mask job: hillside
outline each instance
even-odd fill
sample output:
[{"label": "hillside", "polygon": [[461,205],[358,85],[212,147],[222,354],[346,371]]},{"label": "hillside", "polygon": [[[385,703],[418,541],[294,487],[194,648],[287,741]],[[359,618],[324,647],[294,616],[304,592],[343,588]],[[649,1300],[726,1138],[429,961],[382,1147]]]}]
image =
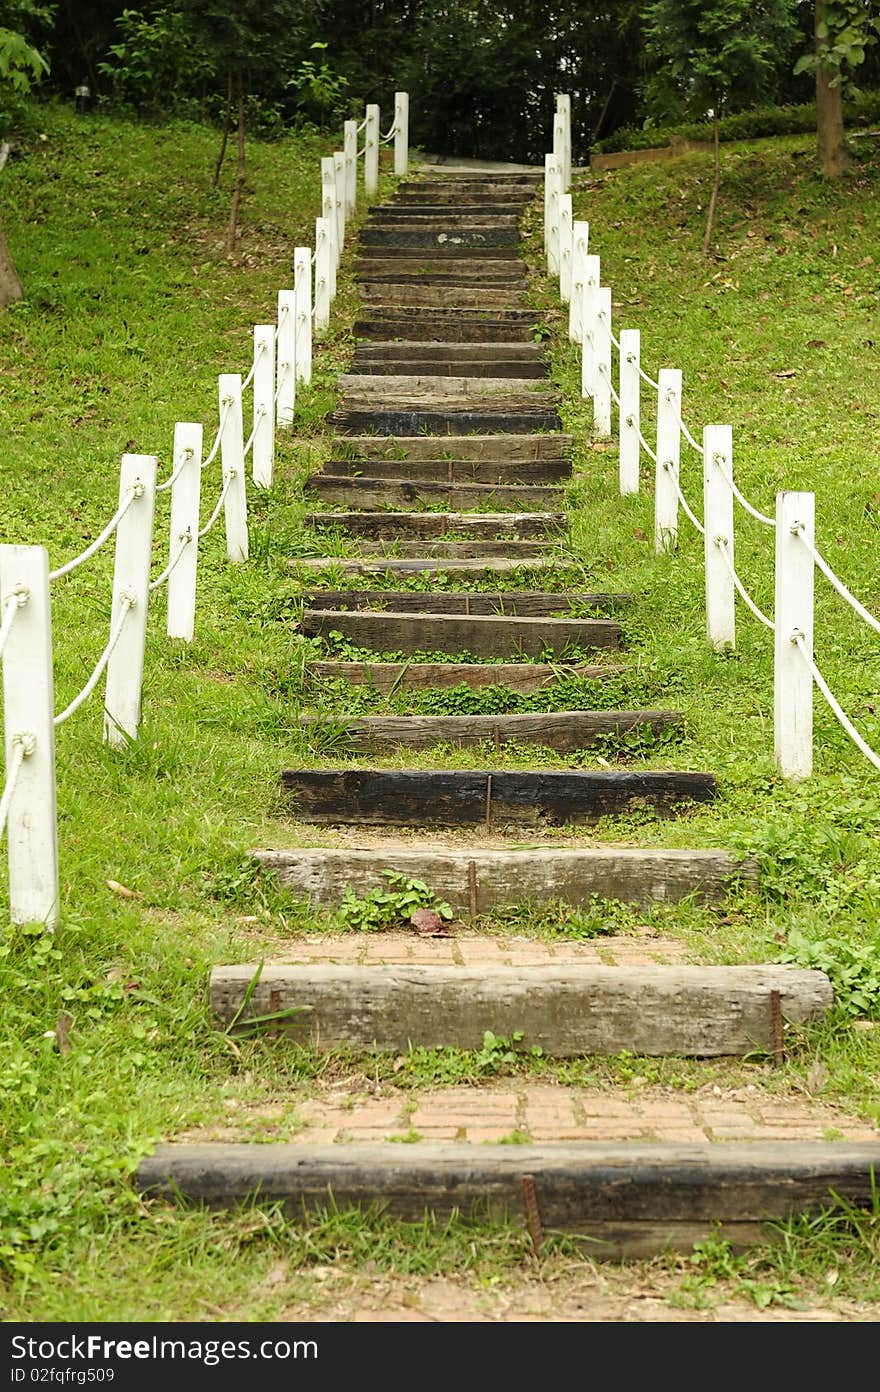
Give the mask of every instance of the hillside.
[{"label": "hillside", "polygon": [[[327,1094],[334,1084],[370,1086],[373,1064],[230,1040],[212,1027],[203,986],[211,964],[338,926],[256,876],[248,849],[298,840],[278,814],[277,769],[345,763],[335,748],[311,749],[299,730],[302,663],[315,647],[295,631],[299,604],[287,561],[305,548],[301,478],[326,451],[320,425],[348,356],[356,294],[347,278],[294,441],[280,446],[276,486],[255,501],[251,564],[229,568],[218,536],[208,543],[193,646],[167,644],[158,613],[150,621],[142,739],[122,754],[103,748],[96,704],[59,733],[58,758],[63,900],[59,932],[8,931],[0,948],[5,1009],[2,1126],[18,1139],[2,1176],[0,1253],[8,1271],[5,1318],[200,1318],[204,1310],[259,1321],[296,1309],[349,1309],[370,1272],[452,1274],[463,1286],[521,1282],[526,1247],[512,1230],[414,1234],[391,1226],[379,1248],[368,1225],[332,1216],[308,1230],[257,1210],[237,1216],[179,1214],[140,1205],[128,1185],[133,1166],[158,1137],[254,1109],[254,1134],[278,1097]],[[253,143],[241,251],[231,262],[221,254],[227,194],[208,189],[215,134],[193,125],[137,127],[102,116],[85,123],[47,107],[45,137],[0,175],[0,211],[28,296],[3,322],[3,538],[46,542],[54,565],[80,549],[113,511],[122,450],[156,451],[167,467],[174,421],[213,418],[217,372],[247,367],[252,322],[270,322],[295,244],[309,242],[318,200],[318,140]],[[865,159],[833,190],[816,179],[808,140],[793,138],[728,149],[713,260],[699,254],[710,167],[703,156],[584,179],[575,199],[614,293],[617,326],[641,328],[643,365],[682,367],[686,421],[732,424],[737,478],[746,495],[766,512],[779,486],[816,489],[818,543],[865,605],[880,609],[878,439],[880,387],[880,162],[866,141]],[[578,402],[576,353],[560,331],[554,344],[554,379],[566,389],[565,426],[580,438],[571,498],[584,582],[632,589],[640,602],[623,626],[638,663],[607,698],[647,706],[669,693],[688,719],[675,764],[718,772],[719,800],[680,822],[621,819],[603,834],[646,844],[727,846],[758,859],[762,884],[717,910],[686,903],[638,913],[613,903],[561,919],[527,909],[486,925],[498,935],[586,938],[612,924],[699,944],[708,962],[788,957],[829,969],[841,993],[832,1022],[803,1032],[769,1088],[839,1102],[876,1124],[880,1050],[880,783],[817,700],[817,775],[795,788],[773,775],[771,649],[763,631],[742,615],[736,655],[714,656],[705,646],[699,538],[683,529],[677,554],[653,557],[650,483],[636,500],[619,498],[614,447],[589,441],[590,415]],[[826,1298],[825,1271],[834,1260],[841,1310],[876,1299],[877,1221],[854,1239],[829,1231],[827,1247],[813,1251],[794,1233],[786,1263],[762,1253],[726,1277],[731,1295],[756,1282],[775,1300]],[[880,748],[880,662],[875,638],[819,586],[816,652],[832,686],[875,748]],[[106,637],[111,557],[65,584],[54,611],[58,700],[77,690]],[[763,1062],[673,1063],[624,1057],[582,1065],[596,1086],[746,1088]],[[765,537],[741,525],[736,562],[762,606],[772,606],[772,558]],[[401,1086],[481,1074],[472,1058],[422,1057],[403,1065]],[[676,1299],[688,1290],[686,1266],[656,1267],[628,1275],[622,1295],[646,1281]],[[626,752],[636,767],[663,764],[669,750],[641,741]],[[337,1265],[349,1306],[329,1306],[320,1274]],[[564,1243],[546,1258],[550,1278],[577,1282]],[[562,330],[558,301],[536,273],[532,298]],[[352,715],[351,691],[326,689],[323,713]],[[541,751],[501,753],[499,766],[540,767]],[[699,503],[699,463],[682,469],[683,491]],[[74,1020],[71,1052],[55,1048],[59,1016]],[[469,767],[467,753],[445,752],[445,767]],[[517,1064],[554,1077],[549,1061]]]}]

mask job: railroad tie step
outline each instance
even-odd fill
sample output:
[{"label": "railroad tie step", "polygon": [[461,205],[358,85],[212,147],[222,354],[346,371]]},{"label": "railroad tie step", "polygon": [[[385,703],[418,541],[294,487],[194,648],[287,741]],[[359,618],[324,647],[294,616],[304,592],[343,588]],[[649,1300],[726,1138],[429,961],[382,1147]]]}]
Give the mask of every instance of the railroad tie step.
[{"label": "railroad tie step", "polygon": [[[439,484],[443,489],[463,485],[490,484],[496,487],[541,486],[554,485],[570,478],[572,473],[571,460],[565,457],[541,459],[536,461],[459,459],[437,457],[433,459],[360,459],[336,458],[323,462],[320,472],[309,476],[305,486],[312,487],[313,481],[330,478],[363,479],[365,491],[371,481],[393,479],[410,488],[418,482]],[[432,490],[429,496],[434,500],[443,500],[445,494]],[[316,489],[332,486],[329,482],[316,484]]]},{"label": "railroad tie step", "polygon": [[357,434],[373,425],[384,434],[405,435],[421,430],[434,435],[458,436],[474,432],[497,432],[530,433],[536,430],[555,431],[561,428],[561,419],[555,408],[545,408],[520,398],[510,403],[500,396],[493,401],[480,404],[463,401],[460,405],[439,406],[433,407],[419,402],[344,406],[330,413],[327,418],[328,427],[344,434],[347,430]]},{"label": "railroad tie step", "polygon": [[399,374],[349,373],[341,375],[338,380],[344,404],[350,406],[362,405],[366,399],[375,400],[378,410],[398,397],[410,403],[423,399],[430,403],[445,406],[457,403],[459,397],[474,398],[475,405],[481,405],[489,398],[501,398],[513,408],[525,397],[526,403],[546,409],[559,404],[560,394],[555,390],[546,390],[542,381],[527,377],[505,376],[501,377],[436,374],[429,372],[423,375],[412,373]]},{"label": "railroad tie step", "polygon": [[342,680],[351,685],[365,685],[385,695],[401,690],[445,689],[462,685],[475,690],[498,686],[522,695],[531,695],[547,691],[558,682],[570,679],[606,680],[626,672],[626,667],[612,664],[528,663],[481,664],[477,663],[428,663],[368,661],[314,661],[307,664],[304,674],[307,686],[329,680]]},{"label": "railroad tie step", "polygon": [[[401,568],[421,570],[420,560],[475,561],[484,560],[505,561],[509,570],[525,563],[549,562],[560,559],[563,553],[558,543],[548,541],[500,538],[488,540],[449,541],[445,540],[415,541],[408,540],[392,541],[356,540],[359,557],[382,557],[390,563],[398,560],[404,563]],[[440,564],[435,569],[445,569]]]},{"label": "railroad tie step", "polygon": [[382,611],[307,609],[302,615],[301,630],[308,637],[325,637],[335,631],[357,646],[378,653],[385,651],[396,653],[440,652],[452,655],[467,653],[476,658],[536,658],[551,653],[563,658],[572,650],[618,648],[620,641],[620,624],[614,619],[494,614],[400,613],[389,610]]},{"label": "railroad tie step", "polygon": [[460,535],[466,538],[484,539],[547,537],[559,536],[566,528],[565,513],[516,511],[489,513],[404,510],[399,512],[387,511],[375,505],[371,508],[348,511],[325,511],[305,514],[304,525],[313,529],[336,529],[352,535],[390,540],[413,538],[428,538]]},{"label": "railroad tie step", "polygon": [[429,505],[446,507],[451,515],[473,509],[486,509],[492,506],[516,509],[526,512],[544,507],[558,507],[564,498],[563,489],[549,485],[506,483],[465,483],[409,478],[394,479],[363,474],[355,477],[337,473],[317,473],[306,477],[304,490],[328,503],[346,503],[353,509],[381,509],[405,507],[416,509]]},{"label": "railroad tie step", "polygon": [[418,434],[410,437],[383,435],[372,432],[360,435],[349,435],[336,441],[337,453],[344,450],[346,459],[403,462],[435,460],[448,455],[451,461],[482,463],[537,463],[570,459],[573,446],[573,436],[561,432],[500,436],[496,434],[474,434],[451,441]]},{"label": "railroad tie step", "polygon": [[440,744],[463,748],[493,744],[497,750],[506,745],[533,745],[569,754],[630,735],[654,737],[684,730],[683,714],[673,710],[641,709],[637,710],[578,710],[500,715],[371,716],[339,720],[301,714],[298,725],[306,736],[317,735],[319,749],[321,732],[333,732],[337,748],[356,753],[378,753],[401,749],[430,749]]},{"label": "railroad tie step", "polygon": [[281,773],[281,789],[288,816],[305,823],[332,825],[439,826],[522,826],[545,827],[594,824],[605,817],[640,815],[649,810],[659,817],[672,817],[715,798],[715,778],[711,773],[662,770],[519,771],[465,770],[403,770],[339,768],[330,770],[288,769]]},{"label": "railroad tie step", "polygon": [[300,597],[306,609],[390,610],[400,613],[482,615],[498,614],[521,617],[575,616],[574,609],[588,609],[596,613],[616,613],[632,605],[633,595],[626,593],[571,591],[552,592],[536,590],[490,591],[430,591],[355,589],[306,590]]},{"label": "railroad tie step", "polygon": [[[528,572],[534,571],[542,576],[561,570],[569,575],[570,563],[560,554],[552,554],[533,543],[507,543],[503,546],[504,556],[498,555],[494,547],[489,554],[476,543],[464,547],[469,555],[451,554],[447,545],[442,556],[424,555],[424,547],[420,547],[421,555],[383,555],[380,560],[365,556],[315,556],[294,558],[288,563],[294,574],[327,572],[335,576],[367,576],[388,578],[417,575],[428,579],[448,577],[474,579],[480,577],[497,582],[514,577],[526,580]],[[360,548],[362,553],[370,549],[363,543]],[[527,554],[522,548],[531,548]]]},{"label": "railroad tie step", "polygon": [[800,1214],[819,1214],[843,1203],[871,1213],[880,1158],[880,1142],[763,1142],[743,1144],[571,1142],[519,1145],[477,1145],[461,1142],[296,1144],[215,1143],[162,1145],[140,1162],[136,1182],[147,1197],[215,1207],[236,1207],[248,1200],[281,1204],[297,1219],[305,1208],[315,1210],[361,1208],[399,1219],[447,1218],[473,1212],[527,1226],[538,1249],[543,1229],[565,1231],[587,1238],[590,1257],[613,1261],[654,1256],[672,1249],[688,1254],[697,1240],[722,1236],[737,1250],[772,1239],[777,1225]]},{"label": "railroad tie step", "polygon": [[409,965],[249,964],[214,967],[210,980],[210,1002],[219,1026],[253,1033],[253,1022],[273,1015],[279,1031],[312,1048],[399,1051],[413,1047],[479,1049],[487,1030],[502,1038],[520,1037],[526,1047],[538,1047],[548,1057],[614,1056],[626,1051],[637,1055],[708,1057],[773,1054],[780,1010],[784,1022],[800,1024],[820,1019],[832,1005],[832,986],[824,972],[781,965],[712,966],[666,965],[616,967],[570,963],[534,967]]},{"label": "railroad tie step", "polygon": [[385,869],[425,882],[439,899],[448,903],[457,914],[473,917],[507,905],[552,902],[581,905],[603,900],[635,904],[674,903],[689,895],[702,903],[722,903],[734,887],[757,882],[757,866],[752,860],[736,861],[728,851],[604,846],[533,846],[511,849],[448,845],[439,847],[432,843],[382,849],[323,847],[252,851],[251,856],[287,889],[313,903],[330,907],[338,906],[347,888],[360,898],[386,884],[382,874]]}]

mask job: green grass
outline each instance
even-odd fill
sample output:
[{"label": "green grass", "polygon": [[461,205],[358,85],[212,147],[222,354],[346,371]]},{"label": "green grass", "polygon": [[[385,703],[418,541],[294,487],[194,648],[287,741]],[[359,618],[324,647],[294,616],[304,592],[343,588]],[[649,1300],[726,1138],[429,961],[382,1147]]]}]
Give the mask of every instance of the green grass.
[{"label": "green grass", "polygon": [[[376,1259],[375,1222],[330,1214],[317,1224],[292,1223],[266,1207],[210,1216],[142,1205],[129,1182],[134,1165],[156,1141],[219,1116],[227,1085],[307,1091],[332,1065],[261,1040],[235,1043],[213,1029],[204,991],[212,963],[254,957],[254,926],[269,938],[334,929],[251,869],[249,847],[313,842],[312,833],[282,820],[277,771],[286,764],[318,762],[295,726],[300,709],[328,715],[534,708],[499,685],[485,692],[399,693],[384,701],[328,683],[306,693],[302,666],[316,648],[299,634],[289,558],[304,551],[302,478],[325,457],[320,418],[335,403],[335,376],[347,366],[356,300],[347,260],[312,390],[299,394],[297,438],[279,442],[276,486],[250,501],[252,564],[228,566],[219,532],[204,544],[194,644],[168,643],[160,603],[149,617],[142,737],[122,753],[103,748],[97,699],[59,731],[57,756],[62,895],[59,931],[7,930],[0,940],[4,1025],[0,1048],[0,1129],[13,1139],[0,1175],[0,1307],[7,1318],[199,1318],[216,1306],[250,1319],[273,1319],[284,1303],[267,1278],[281,1256],[289,1268],[283,1299],[309,1300],[308,1267],[335,1260],[359,1270]],[[84,121],[47,106],[41,139],[3,170],[0,213],[28,298],[4,317],[0,356],[4,450],[0,515],[5,540],[46,542],[54,566],[80,551],[114,509],[121,452],[157,452],[167,476],[175,420],[216,421],[216,374],[249,366],[252,323],[270,321],[296,245],[311,241],[322,143],[310,137],[252,146],[241,245],[231,261],[221,253],[229,189],[209,189],[216,133],[194,125],[138,126],[100,115]],[[727,149],[715,260],[698,251],[710,171],[704,156],[608,175],[576,198],[617,303],[617,326],[641,328],[644,367],[682,366],[690,428],[715,420],[733,424],[737,479],[765,512],[778,486],[817,490],[819,544],[851,587],[875,612],[879,606],[877,463],[879,168],[865,161],[834,189],[817,180],[806,140]],[[546,704],[676,704],[688,717],[685,743],[626,751],[632,762],[716,770],[720,798],[677,822],[630,818],[561,834],[676,846],[727,846],[758,858],[763,886],[716,910],[669,905],[638,916],[717,961],[792,955],[827,966],[841,990],[843,1006],[823,1027],[797,1035],[780,1085],[799,1085],[818,1056],[828,1073],[821,1095],[874,1117],[880,1065],[880,1030],[855,1030],[851,1010],[880,1020],[880,783],[818,704],[815,778],[786,787],[772,770],[772,662],[766,636],[743,614],[736,655],[710,654],[703,635],[700,547],[683,527],[677,554],[652,556],[650,480],[637,499],[617,496],[615,448],[589,444],[589,414],[579,403],[574,350],[554,342],[554,379],[566,389],[567,425],[578,439],[572,567],[565,577],[526,565],[504,587],[630,589],[638,602],[622,615],[631,670],[608,683],[564,683]],[[477,1229],[388,1226],[381,1257],[388,1269],[506,1274],[531,1259],[522,1233],[485,1224]],[[880,664],[875,637],[819,585],[816,652],[834,688],[874,745],[880,745]],[[112,555],[106,550],[53,596],[57,709],[80,688],[107,636]],[[616,1059],[553,1067],[554,1077],[628,1086],[634,1076],[676,1086],[737,1075],[738,1065]],[[541,937],[583,937],[632,924],[622,908],[562,916],[529,907],[479,926]],[[772,606],[772,559],[766,537],[745,520],[737,535],[737,566],[762,605]],[[805,1255],[816,1236],[795,1228],[771,1280],[826,1294],[824,1272]],[[843,1284],[877,1294],[865,1260],[877,1231],[853,1245],[827,1222]],[[474,1058],[423,1058],[394,1077],[413,1088],[477,1069]],[[436,579],[346,577],[344,587],[433,589]],[[469,766],[475,755],[449,750],[399,760],[411,766]],[[684,491],[699,504],[699,466],[686,461]],[[541,767],[534,750],[515,750],[497,762]],[[557,302],[538,278],[533,295],[561,323]],[[495,588],[493,581],[449,575],[450,588]],[[154,567],[161,570],[166,503],[160,504]],[[718,1272],[719,1290],[753,1276]],[[219,466],[205,482],[206,506],[219,485]],[[528,1055],[516,1068],[552,1068]]]}]

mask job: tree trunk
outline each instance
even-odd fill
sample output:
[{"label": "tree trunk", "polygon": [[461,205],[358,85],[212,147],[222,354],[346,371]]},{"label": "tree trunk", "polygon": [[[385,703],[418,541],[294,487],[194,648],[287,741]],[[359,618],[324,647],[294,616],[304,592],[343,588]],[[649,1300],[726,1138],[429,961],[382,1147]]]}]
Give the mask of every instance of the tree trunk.
[{"label": "tree trunk", "polygon": [[233,254],[235,249],[240,204],[245,180],[245,114],[242,72],[238,72],[238,155],[236,179],[233,191],[226,243],[227,254]]},{"label": "tree trunk", "polygon": [[703,244],[703,253],[708,254],[713,231],[715,213],[720,185],[721,173],[719,122],[717,103],[713,110],[714,173],[714,180],[708,208],[706,226]]},{"label": "tree trunk", "polygon": [[0,225],[0,309],[4,308],[15,301],[20,300],[23,296],[23,288],[17,273],[6,243],[2,228]]},{"label": "tree trunk", "polygon": [[233,79],[231,63],[227,69],[227,95],[220,149],[216,160],[212,184],[214,188],[218,188],[220,173],[225,157],[231,121],[233,90]]},{"label": "tree trunk", "polygon": [[[842,83],[831,86],[834,76],[839,76],[832,67],[821,61],[821,47],[817,33],[816,40],[816,51],[820,60],[816,70],[817,127],[818,153],[822,175],[828,178],[839,178],[847,167],[848,159],[844,138]],[[815,11],[815,27],[817,31],[825,11],[825,0],[816,0]]]}]

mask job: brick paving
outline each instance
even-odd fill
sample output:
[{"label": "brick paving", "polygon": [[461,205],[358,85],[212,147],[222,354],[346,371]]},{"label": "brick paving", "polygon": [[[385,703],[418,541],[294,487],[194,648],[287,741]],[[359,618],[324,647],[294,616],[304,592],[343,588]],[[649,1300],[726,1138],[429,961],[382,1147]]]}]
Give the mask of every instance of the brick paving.
[{"label": "brick paving", "polygon": [[653,1086],[623,1091],[560,1085],[539,1081],[510,1080],[491,1085],[461,1084],[412,1092],[386,1088],[382,1097],[337,1088],[319,1097],[267,1102],[227,1098],[227,1121],[188,1133],[186,1139],[241,1141],[258,1132],[262,1140],[285,1140],[309,1144],[402,1140],[492,1142],[612,1141],[697,1143],[734,1141],[821,1140],[874,1141],[880,1139],[880,1129],[829,1104],[807,1099],[798,1093],[771,1095],[754,1085],[734,1089],[706,1088],[684,1094]]}]

